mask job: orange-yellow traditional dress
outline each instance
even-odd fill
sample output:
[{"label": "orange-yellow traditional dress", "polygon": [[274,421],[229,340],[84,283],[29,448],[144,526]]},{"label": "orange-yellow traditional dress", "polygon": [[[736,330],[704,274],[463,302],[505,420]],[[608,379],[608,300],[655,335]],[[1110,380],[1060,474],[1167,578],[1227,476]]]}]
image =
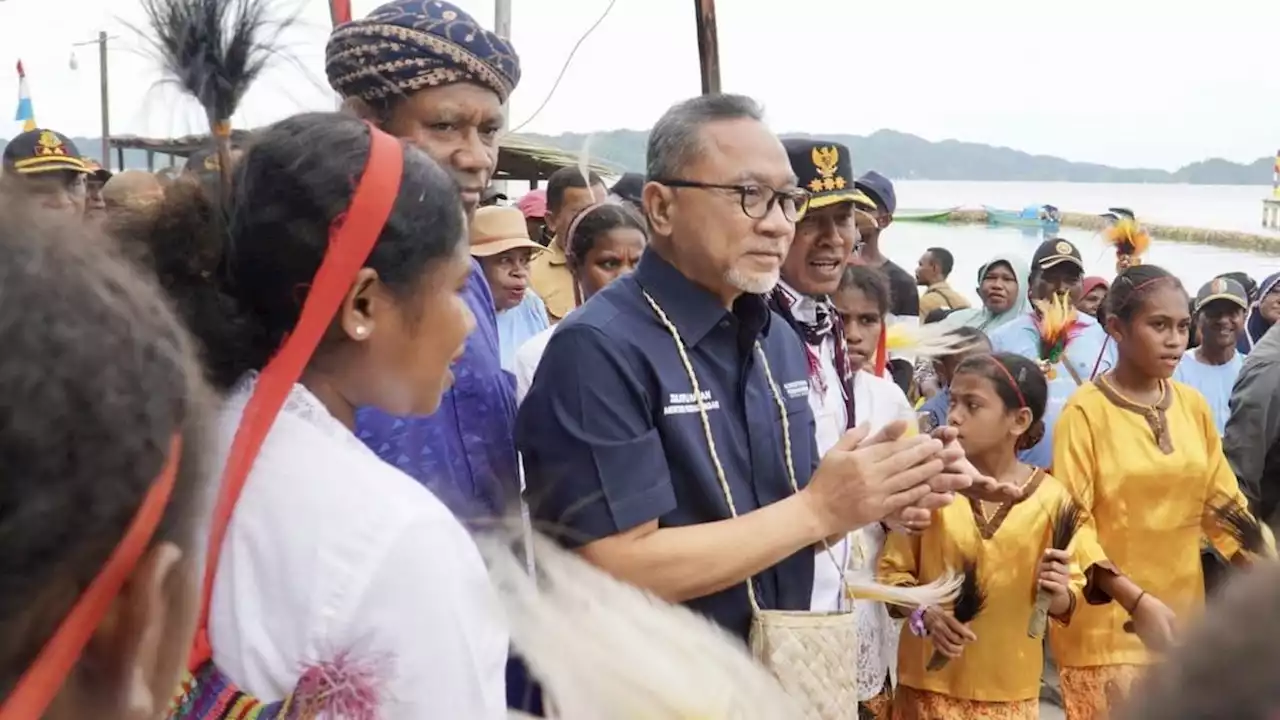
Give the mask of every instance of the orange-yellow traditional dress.
[{"label": "orange-yellow traditional dress", "polygon": [[[1054,473],[1093,515],[1098,543],[1089,564],[1109,562],[1143,589],[1158,598],[1182,618],[1196,616],[1204,604],[1204,581],[1200,554],[1202,538],[1207,538],[1224,557],[1231,559],[1241,550],[1238,542],[1221,528],[1210,507],[1229,500],[1247,506],[1228,464],[1207,401],[1192,387],[1166,380],[1161,401],[1154,406],[1143,406],[1122,396],[1104,376],[1080,388],[1066,404],[1054,432]],[[1130,686],[1144,666],[1155,660],[1136,635],[1123,631],[1129,614],[1116,603],[1086,604],[1078,608],[1070,625],[1051,630],[1051,649],[1058,664],[1068,720],[1092,720],[1105,717],[1107,708],[1127,695]],[[1100,599],[1091,585],[1084,596],[1091,601]]]},{"label": "orange-yellow traditional dress", "polygon": [[[978,639],[966,647],[962,656],[935,672],[926,669],[935,648],[931,640],[914,636],[904,624],[898,655],[899,682],[893,701],[893,720],[1033,720],[1037,717],[1044,642],[1028,636],[1028,624],[1034,609],[1040,561],[1050,542],[1053,517],[1070,496],[1064,485],[1042,470],[1035,470],[1022,501],[992,506],[989,517],[981,503],[961,497],[934,515],[933,524],[920,535],[890,534],[879,562],[878,578],[883,584],[908,585],[930,582],[959,567],[966,558],[977,563],[980,586],[986,591],[986,606],[970,626]],[[1073,560],[1072,579],[1073,608],[1082,605],[1084,575]],[[1069,549],[1074,553],[1076,542],[1096,543],[1087,517]]]}]

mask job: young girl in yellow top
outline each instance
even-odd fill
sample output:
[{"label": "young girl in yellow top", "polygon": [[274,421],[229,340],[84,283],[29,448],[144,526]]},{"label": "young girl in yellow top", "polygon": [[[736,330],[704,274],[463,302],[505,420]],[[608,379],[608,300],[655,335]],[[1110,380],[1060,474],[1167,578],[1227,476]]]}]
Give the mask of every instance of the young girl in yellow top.
[{"label": "young girl in yellow top", "polygon": [[[971,463],[984,475],[1022,487],[1021,500],[992,503],[962,497],[936,513],[931,526],[920,535],[891,534],[879,562],[879,581],[902,585],[930,582],[949,570],[972,564],[985,598],[983,610],[966,626],[942,608],[922,608],[913,613],[903,629],[898,659],[899,683],[894,700],[893,720],[950,720],[954,719],[1023,720],[1038,718],[1043,641],[1028,634],[1038,589],[1049,595],[1048,614],[1058,622],[1068,623],[1079,601],[1084,579],[1066,551],[1051,548],[1052,526],[1061,509],[1075,505],[1067,489],[1043,470],[1019,462],[1017,452],[1040,441],[1048,392],[1046,379],[1036,363],[1012,353],[969,357],[956,370],[950,385],[949,424],[958,429],[959,441]],[[951,660],[943,669],[928,669],[935,651]],[[1084,516],[1076,540],[1083,540],[1089,524]]]},{"label": "young girl in yellow top", "polygon": [[1154,660],[1147,646],[1157,650],[1169,645],[1177,621],[1197,614],[1205,601],[1200,549],[1205,536],[1226,559],[1237,559],[1241,544],[1217,522],[1215,510],[1233,503],[1247,507],[1226,459],[1207,401],[1195,390],[1170,379],[1186,346],[1189,327],[1188,297],[1179,280],[1155,265],[1136,265],[1125,270],[1113,284],[1108,299],[1107,332],[1117,344],[1118,358],[1115,368],[1077,390],[1064,409],[1055,430],[1053,469],[1095,519],[1098,545],[1090,550],[1095,565],[1084,596],[1091,601],[1110,596],[1116,603],[1081,606],[1069,627],[1058,628],[1050,635],[1069,720],[1104,718],[1108,708],[1125,695],[1140,669]]}]

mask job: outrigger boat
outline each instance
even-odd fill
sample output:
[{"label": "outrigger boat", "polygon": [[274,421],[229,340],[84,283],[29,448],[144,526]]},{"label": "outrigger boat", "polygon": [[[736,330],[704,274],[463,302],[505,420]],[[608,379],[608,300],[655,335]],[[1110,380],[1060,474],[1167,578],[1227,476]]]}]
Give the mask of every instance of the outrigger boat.
[{"label": "outrigger boat", "polygon": [[1040,228],[1050,232],[1056,232],[1060,225],[1061,221],[1060,211],[1055,206],[1049,205],[1029,206],[1020,211],[1004,210],[984,205],[988,223],[992,225],[1031,228]]},{"label": "outrigger boat", "polygon": [[894,222],[942,223],[945,223],[949,221],[952,214],[960,208],[953,206],[952,208],[940,210],[907,210],[895,213],[894,218]]}]

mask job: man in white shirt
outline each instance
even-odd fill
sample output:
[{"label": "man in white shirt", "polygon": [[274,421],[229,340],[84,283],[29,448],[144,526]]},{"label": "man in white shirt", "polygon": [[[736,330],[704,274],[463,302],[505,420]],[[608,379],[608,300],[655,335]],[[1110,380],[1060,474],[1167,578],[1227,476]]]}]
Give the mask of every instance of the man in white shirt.
[{"label": "man in white shirt", "polygon": [[[864,381],[879,381],[876,388],[856,388],[855,373],[849,361],[842,322],[830,298],[838,289],[847,263],[858,241],[855,214],[865,212],[854,204],[871,205],[875,203],[853,185],[849,150],[839,143],[807,139],[783,140],[799,183],[813,194],[805,215],[797,222],[795,236],[781,269],[781,279],[770,297],[770,305],[799,333],[808,359],[809,403],[815,418],[815,433],[818,453],[826,453],[848,429],[862,422],[871,425],[873,431],[894,419],[912,420],[911,405],[891,381],[866,375]],[[875,523],[816,553],[811,604],[812,611],[833,611],[848,607],[842,580],[846,568],[870,578],[885,532]],[[890,667],[896,660],[896,631],[882,604],[858,601],[855,607],[859,625],[859,701],[873,702],[884,688]],[[875,402],[870,390],[883,390],[893,395],[888,402]],[[883,410],[872,417],[872,404]],[[857,407],[856,396],[868,407]]]}]

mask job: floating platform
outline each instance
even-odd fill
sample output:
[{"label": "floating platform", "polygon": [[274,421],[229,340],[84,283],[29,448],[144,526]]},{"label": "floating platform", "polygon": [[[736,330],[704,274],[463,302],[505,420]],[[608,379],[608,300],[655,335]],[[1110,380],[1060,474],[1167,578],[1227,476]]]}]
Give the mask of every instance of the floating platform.
[{"label": "floating platform", "polygon": [[1262,227],[1270,229],[1280,229],[1280,193],[1277,197],[1264,199],[1263,201],[1263,208]]},{"label": "floating platform", "polygon": [[[1170,241],[1246,250],[1276,255],[1280,255],[1280,236],[1236,231],[1156,224],[1143,222],[1143,226],[1155,238]],[[1061,226],[1096,231],[1101,231],[1109,225],[1109,220],[1098,215],[1083,213],[1061,212]],[[986,211],[981,209],[961,209],[950,213],[948,221],[954,223],[976,224],[988,222]],[[1263,201],[1280,214],[1280,198]],[[1271,226],[1279,230],[1280,226]]]}]

